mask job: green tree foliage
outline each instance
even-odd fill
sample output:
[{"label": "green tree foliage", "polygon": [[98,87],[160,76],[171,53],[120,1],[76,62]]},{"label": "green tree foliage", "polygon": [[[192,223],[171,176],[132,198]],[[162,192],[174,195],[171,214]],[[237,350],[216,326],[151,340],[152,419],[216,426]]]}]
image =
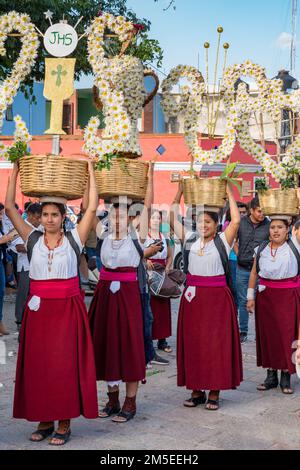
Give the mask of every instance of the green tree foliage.
[{"label": "green tree foliage", "polygon": [[[53,12],[53,23],[65,18],[70,25],[75,25],[79,18],[83,15],[83,19],[77,27],[77,31],[79,36],[83,33],[94,18],[102,11],[124,16],[131,21],[143,25],[144,29],[138,35],[137,39],[128,49],[127,53],[131,54],[138,57],[144,62],[150,62],[154,63],[159,67],[162,61],[163,53],[158,41],[153,39],[149,38],[149,34],[151,23],[146,18],[139,19],[132,10],[128,9],[126,0],[78,0],[0,0],[0,10],[1,14],[14,10],[18,12],[26,13],[30,16],[32,21],[43,34],[49,26],[49,21],[45,19],[44,13],[48,10]],[[9,37],[6,42],[6,49],[7,53],[5,57],[0,57],[0,81],[6,78],[12,69],[20,50],[20,42],[19,38],[13,37]],[[42,81],[44,78],[44,59],[48,54],[41,44],[39,52],[38,58],[30,76],[24,82],[21,87],[26,97],[32,96],[33,86],[34,81]],[[71,57],[76,57],[75,79],[77,80],[84,74],[89,75],[92,71],[87,56],[87,38],[85,37],[79,41],[78,45]],[[115,54],[118,50],[120,46],[119,41],[114,38],[109,41],[108,54]]]}]

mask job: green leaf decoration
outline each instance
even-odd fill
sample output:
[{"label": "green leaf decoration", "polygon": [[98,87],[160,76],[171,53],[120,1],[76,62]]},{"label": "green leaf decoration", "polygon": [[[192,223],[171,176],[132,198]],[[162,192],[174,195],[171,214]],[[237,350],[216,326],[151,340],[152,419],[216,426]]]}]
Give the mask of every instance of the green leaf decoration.
[{"label": "green leaf decoration", "polygon": [[241,184],[237,181],[233,179],[230,179],[229,182],[231,184],[237,188],[239,193],[239,196],[242,197],[242,188]]},{"label": "green leaf decoration", "polygon": [[12,163],[13,163],[17,161],[26,155],[30,155],[29,154],[27,147],[27,143],[22,141],[16,141],[14,145],[9,148],[7,152],[8,156],[8,160]]},{"label": "green leaf decoration", "polygon": [[264,192],[270,189],[268,185],[265,177],[264,177],[257,179],[255,182],[255,190],[257,191]]}]

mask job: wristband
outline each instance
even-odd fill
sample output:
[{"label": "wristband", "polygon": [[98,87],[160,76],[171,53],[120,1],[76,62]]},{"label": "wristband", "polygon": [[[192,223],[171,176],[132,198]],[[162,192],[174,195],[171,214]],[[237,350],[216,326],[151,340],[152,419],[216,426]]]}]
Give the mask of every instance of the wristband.
[{"label": "wristband", "polygon": [[255,299],[255,289],[252,288],[248,288],[247,293],[247,301],[251,301]]}]

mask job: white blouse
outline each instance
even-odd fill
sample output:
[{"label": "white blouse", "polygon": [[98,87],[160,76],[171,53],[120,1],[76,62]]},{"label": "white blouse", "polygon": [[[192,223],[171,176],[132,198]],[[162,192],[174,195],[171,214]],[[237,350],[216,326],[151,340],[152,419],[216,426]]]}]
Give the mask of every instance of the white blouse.
[{"label": "white blouse", "polygon": [[[190,250],[189,257],[188,269],[189,273],[196,276],[211,277],[216,276],[220,276],[225,274],[221,260],[220,255],[217,249],[213,240],[206,244],[203,251],[204,252],[203,256],[200,256],[199,253],[201,249],[201,239],[199,239],[194,243],[193,243]],[[224,232],[220,236],[220,237],[224,243],[228,257],[232,248],[228,243]],[[192,233],[189,233],[186,238],[187,242],[192,235]]]},{"label": "white blouse", "polygon": [[[18,252],[17,259],[17,272],[21,272],[22,270],[27,271],[29,271],[30,267],[28,258],[27,253]],[[20,237],[19,237],[15,240],[16,244],[16,248],[17,246],[18,245],[24,245],[24,240]],[[25,224],[26,222],[32,229],[36,229],[35,228],[32,224],[27,221],[29,220],[25,220]],[[38,227],[38,230],[43,231],[42,227]]]},{"label": "white blouse", "polygon": [[106,268],[113,269],[124,267],[131,267],[138,268],[140,261],[140,256],[134,244],[130,235],[129,235],[121,240],[117,240],[113,239],[112,235],[108,235],[103,241],[101,249],[101,259],[102,263]]},{"label": "white blouse", "polygon": [[[285,243],[278,248],[275,258],[271,256],[271,250],[269,245],[265,248],[261,254],[259,262],[259,276],[266,279],[271,279],[275,280],[286,279],[291,278],[297,276],[298,272],[298,264],[295,256],[292,251],[289,247],[287,243]],[[300,246],[296,238],[293,238],[293,242],[300,253]],[[256,255],[258,251],[258,246],[255,250]]]},{"label": "white blouse", "polygon": [[[74,250],[65,236],[60,247],[55,248],[50,273],[48,270],[48,255],[49,251],[44,242],[44,237],[41,236],[33,249],[30,265],[29,275],[31,279],[36,280],[65,279],[69,279],[78,276],[77,258]],[[81,252],[83,247],[76,227],[71,232]]]},{"label": "white blouse", "polygon": [[[162,233],[161,235],[161,239],[163,246],[163,251],[158,253],[154,255],[150,258],[148,259],[157,259],[166,260],[168,256],[168,247],[166,239]],[[147,237],[146,241],[144,243],[144,248],[147,248],[154,243],[155,239],[151,238],[152,237]]]}]

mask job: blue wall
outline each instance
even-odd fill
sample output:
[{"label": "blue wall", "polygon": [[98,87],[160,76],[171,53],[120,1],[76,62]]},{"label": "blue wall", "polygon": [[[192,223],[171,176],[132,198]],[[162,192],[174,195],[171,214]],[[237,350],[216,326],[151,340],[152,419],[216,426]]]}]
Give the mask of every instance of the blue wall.
[{"label": "blue wall", "polygon": [[[19,114],[25,122],[31,135],[43,135],[46,128],[46,100],[43,95],[44,83],[34,83],[34,94],[38,103],[30,105],[29,100],[25,99],[24,94],[19,91],[14,100],[12,108],[14,117]],[[165,133],[165,124],[163,111],[160,105],[161,99],[161,95],[155,95],[153,102],[153,133]],[[13,135],[15,129],[15,125],[14,121],[7,121],[4,113],[4,118],[2,131],[2,135]],[[151,76],[145,78],[145,85],[147,92],[152,92],[154,85],[154,80]]]},{"label": "blue wall", "polygon": [[[165,133],[165,121],[163,112],[160,104],[161,102],[161,95],[158,94],[154,97],[153,102],[153,133]],[[153,90],[155,83],[154,79],[150,76],[149,77],[145,77],[145,86],[147,93],[151,92]]]},{"label": "blue wall", "polygon": [[[12,108],[14,117],[19,114],[25,122],[29,131],[30,135],[41,135],[44,133],[46,125],[46,101],[43,95],[44,83],[34,83],[34,94],[36,98],[37,104],[30,104],[29,100],[25,98],[23,93],[19,91],[16,96],[13,103]],[[5,118],[5,112],[2,130],[2,135],[12,135],[15,129],[15,125],[14,121],[7,121]]]}]

